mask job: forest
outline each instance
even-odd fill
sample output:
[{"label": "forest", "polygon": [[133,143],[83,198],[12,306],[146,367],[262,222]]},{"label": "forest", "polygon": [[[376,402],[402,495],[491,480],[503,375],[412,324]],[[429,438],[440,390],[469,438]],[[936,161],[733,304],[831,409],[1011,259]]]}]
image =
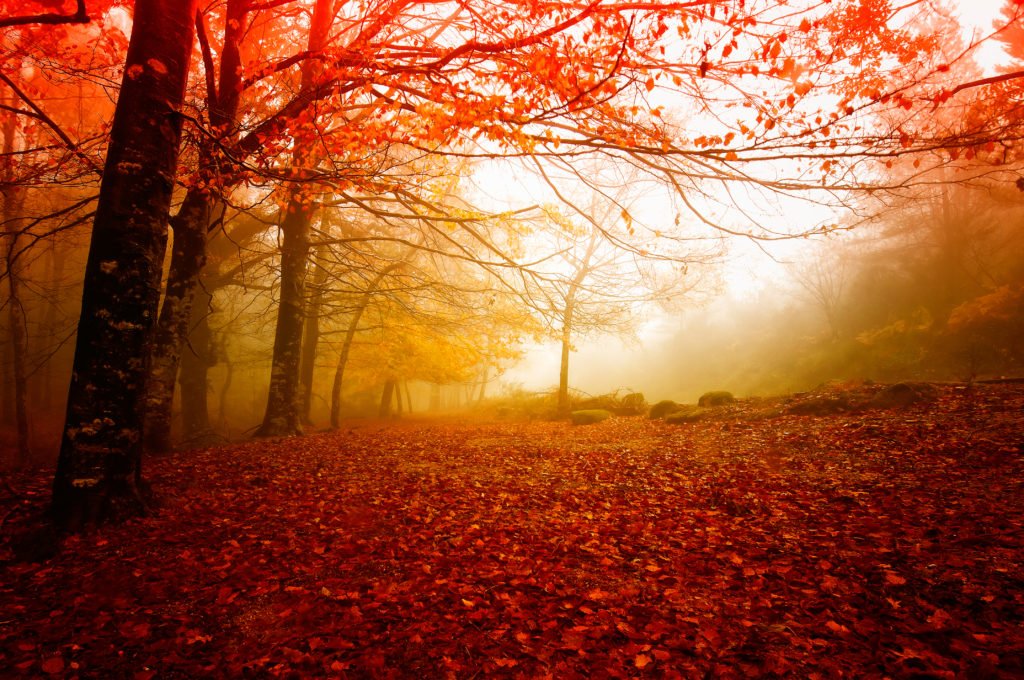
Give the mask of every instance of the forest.
[{"label": "forest", "polygon": [[1016,677],[1024,673],[1024,469],[1024,0],[0,0],[0,667],[20,677]]}]

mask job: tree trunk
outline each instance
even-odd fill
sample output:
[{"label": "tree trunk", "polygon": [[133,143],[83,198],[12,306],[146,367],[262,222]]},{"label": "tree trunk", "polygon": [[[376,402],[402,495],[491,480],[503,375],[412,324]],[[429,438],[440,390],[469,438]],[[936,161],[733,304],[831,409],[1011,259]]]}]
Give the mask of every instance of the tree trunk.
[{"label": "tree trunk", "polygon": [[316,354],[320,333],[319,324],[327,273],[325,258],[322,245],[318,250],[316,261],[317,262],[312,285],[312,297],[310,301],[303,344],[300,369],[301,399],[301,417],[304,425],[313,425],[310,418],[312,395],[313,379],[316,361]]},{"label": "tree trunk", "polygon": [[403,405],[401,383],[396,380],[394,390],[395,411],[396,417],[400,418],[403,414]]},{"label": "tree trunk", "polygon": [[401,263],[393,263],[377,274],[363,294],[350,320],[342,346],[332,386],[330,424],[332,429],[339,428],[342,399],[341,401],[344,373],[350,351],[358,326],[361,317],[382,281],[393,271],[399,267]]},{"label": "tree trunk", "polygon": [[280,295],[267,406],[262,424],[255,436],[282,436],[303,434],[300,413],[299,374],[302,346],[306,279],[312,207],[294,196],[289,203],[281,227],[283,232]]},{"label": "tree trunk", "polygon": [[563,317],[563,325],[561,337],[561,350],[559,382],[557,401],[557,415],[560,417],[569,416],[571,405],[568,392],[569,362],[571,347],[571,336],[572,320],[574,309],[572,298],[575,289],[571,287]]},{"label": "tree trunk", "polygon": [[[55,238],[50,243],[49,297],[43,320],[41,331],[44,336],[54,338],[59,337],[58,321],[61,308],[61,300],[60,291],[64,277],[65,257],[60,248],[60,240]],[[56,407],[55,386],[56,381],[54,366],[58,356],[52,352],[46,359],[43,368],[40,408],[47,412]]]},{"label": "tree trunk", "polygon": [[183,121],[178,113],[183,101],[193,43],[196,0],[137,0],[121,90],[115,112],[85,273],[81,312],[64,430],[53,489],[53,517],[58,526],[69,529],[146,511],[141,469],[145,385],[153,322],[157,309],[169,210],[175,181]]},{"label": "tree trunk", "polygon": [[408,414],[412,416],[413,410],[413,405],[411,400],[411,396],[409,388],[408,381],[404,381],[403,384],[405,392],[406,405]]},{"label": "tree trunk", "polygon": [[[283,436],[302,434],[299,379],[302,344],[307,267],[310,247],[311,220],[314,207],[303,195],[308,188],[300,186],[289,199],[280,227],[283,234],[279,306],[278,311],[267,405],[262,425],[256,432],[256,436]],[[320,50],[325,45],[333,18],[333,0],[316,0],[309,34],[308,51],[313,52]],[[302,69],[301,90],[308,91],[315,87],[319,69],[316,60],[304,60]],[[293,155],[294,167],[300,171],[314,165],[309,150],[300,144]]]},{"label": "tree trunk", "polygon": [[209,437],[213,429],[210,422],[208,403],[209,383],[208,376],[209,370],[216,362],[212,332],[209,324],[210,308],[213,296],[201,286],[197,292],[193,307],[187,346],[182,354],[179,381],[181,392],[182,435],[183,441],[195,443]]},{"label": "tree trunk", "polygon": [[[31,456],[28,408],[28,336],[26,314],[21,292],[21,281],[26,257],[24,235],[20,233],[23,226],[21,218],[24,204],[24,190],[16,185],[12,167],[5,162],[3,170],[4,187],[2,191],[3,205],[2,213],[5,230],[4,236],[9,240],[4,255],[8,292],[8,329],[11,348],[11,365],[13,382],[12,405],[17,434],[17,460],[20,465],[26,464]],[[14,115],[6,115],[2,127],[3,141],[2,145],[3,159],[14,158],[17,132]]]},{"label": "tree trunk", "polygon": [[384,385],[378,413],[380,419],[390,418],[392,414],[391,400],[395,389],[395,379],[387,379]]},{"label": "tree trunk", "polygon": [[590,262],[596,250],[599,239],[599,233],[595,230],[591,235],[586,251],[580,261],[574,277],[570,282],[566,294],[562,322],[560,371],[557,401],[557,416],[566,418],[572,410],[568,392],[569,362],[571,347],[572,332],[578,292],[584,281],[590,272]]},{"label": "tree trunk", "polygon": [[[173,235],[173,250],[163,303],[157,325],[147,387],[145,450],[163,454],[171,449],[172,406],[176,379],[185,341],[188,336],[194,300],[207,255],[207,236],[218,204],[223,209],[219,195],[205,188],[190,188],[171,224]],[[224,142],[234,138],[242,81],[240,46],[251,0],[230,0],[227,5],[225,29],[217,91],[211,94],[209,115],[212,128],[224,134]],[[200,146],[198,163],[203,176],[214,177],[221,162],[214,146],[207,144]]]},{"label": "tree trunk", "polygon": [[171,221],[173,237],[172,256],[163,302],[153,341],[153,349],[147,386],[144,450],[154,453],[167,453],[171,448],[171,429],[174,388],[182,355],[184,340],[188,335],[198,280],[206,261],[206,236],[214,204],[210,196],[204,192],[189,190],[178,212]]}]

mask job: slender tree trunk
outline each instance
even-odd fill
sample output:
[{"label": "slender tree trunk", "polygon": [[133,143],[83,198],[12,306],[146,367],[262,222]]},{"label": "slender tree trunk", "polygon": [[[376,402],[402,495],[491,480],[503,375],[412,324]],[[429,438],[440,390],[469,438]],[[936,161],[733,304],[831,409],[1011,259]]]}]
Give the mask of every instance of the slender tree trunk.
[{"label": "slender tree trunk", "polygon": [[384,383],[378,414],[379,418],[383,419],[391,417],[392,411],[391,403],[393,394],[395,389],[395,380],[390,378]]},{"label": "slender tree trunk", "polygon": [[[53,239],[50,244],[50,253],[51,263],[49,275],[49,287],[50,293],[42,325],[42,333],[51,338],[57,337],[59,331],[58,326],[59,314],[61,310],[60,301],[61,297],[59,293],[64,276],[65,257],[60,248],[60,243],[59,239]],[[45,411],[49,411],[55,407],[55,384],[54,366],[56,359],[56,354],[52,354],[46,358],[43,368],[40,407]]]},{"label": "slender tree trunk", "polygon": [[342,346],[332,386],[330,422],[332,430],[339,428],[342,402],[342,389],[345,370],[350,351],[361,317],[381,283],[390,273],[399,267],[401,263],[393,263],[377,274],[361,297],[359,302],[351,317]]},{"label": "slender tree trunk", "polygon": [[81,313],[64,430],[53,490],[53,517],[59,527],[74,529],[106,519],[141,513],[146,510],[141,473],[144,397],[153,323],[157,311],[168,218],[177,167],[183,120],[180,114],[193,46],[196,0],[137,0],[121,89],[115,112],[85,273]]},{"label": "slender tree trunk", "polygon": [[400,418],[403,414],[403,404],[401,387],[401,383],[396,380],[394,390],[394,396],[396,416]]},{"label": "slender tree trunk", "polygon": [[[278,311],[267,405],[262,425],[256,432],[256,436],[273,436],[302,434],[301,414],[300,375],[307,267],[310,247],[311,223],[314,206],[303,194],[309,189],[301,187],[289,198],[280,227],[283,234],[279,306]],[[333,17],[333,0],[316,0],[308,42],[308,52],[319,51],[325,44]],[[308,91],[315,87],[318,76],[318,64],[313,60],[306,60],[302,67],[301,90]],[[300,146],[294,154],[294,166],[299,170],[311,167],[314,163],[307,149]]]},{"label": "slender tree trunk", "polygon": [[403,387],[404,385],[407,413],[411,416],[413,413],[413,406],[410,392],[409,388],[408,381],[403,381]]},{"label": "slender tree trunk", "polygon": [[167,453],[171,448],[172,407],[175,383],[183,350],[183,339],[187,337],[199,278],[206,261],[206,235],[214,202],[206,193],[190,190],[171,224],[173,235],[172,258],[162,306],[153,341],[153,351],[148,379],[146,399],[145,450],[154,453]]},{"label": "slender tree trunk", "polygon": [[23,225],[21,220],[24,204],[24,190],[16,186],[13,169],[6,161],[14,156],[16,137],[15,117],[9,114],[4,117],[2,128],[3,140],[2,147],[4,163],[3,171],[4,187],[2,192],[3,206],[2,213],[7,245],[4,254],[8,294],[7,299],[8,327],[11,350],[13,387],[12,402],[17,434],[18,463],[22,465],[28,463],[31,453],[28,408],[28,338],[26,314],[21,292],[21,282],[26,254],[25,236],[21,232]]},{"label": "slender tree trunk", "polygon": [[225,366],[225,379],[220,389],[218,405],[218,428],[223,431],[228,430],[227,408],[228,396],[233,381],[234,365],[230,358],[227,346],[226,339],[222,339],[219,355]]},{"label": "slender tree trunk", "polygon": [[213,429],[210,422],[208,402],[209,386],[208,371],[216,362],[212,332],[209,324],[210,308],[212,296],[206,289],[199,287],[192,310],[188,345],[182,354],[179,381],[181,392],[182,439],[193,443],[201,441],[211,435]]},{"label": "slender tree trunk", "polygon": [[[155,333],[153,353],[147,387],[145,450],[158,453],[171,450],[171,429],[173,396],[184,344],[188,336],[194,300],[207,255],[207,235],[218,207],[223,211],[220,195],[207,188],[190,188],[171,224],[173,235],[172,257],[162,306]],[[234,139],[242,82],[240,45],[251,0],[228,0],[218,88],[208,93],[211,126],[224,134],[224,142]],[[199,165],[205,178],[213,180],[221,160],[214,146],[208,144],[200,147]],[[213,74],[207,73],[208,82],[212,82]]]},{"label": "slender tree trunk", "polygon": [[599,242],[599,233],[595,230],[591,235],[585,252],[579,263],[577,271],[570,283],[566,294],[561,337],[561,351],[559,381],[557,400],[557,415],[564,418],[570,414],[571,406],[568,392],[569,382],[569,363],[574,317],[576,309],[576,301],[579,290],[590,271],[590,263]]},{"label": "slender tree trunk", "polygon": [[477,398],[477,404],[482,404],[486,395],[486,391],[489,380],[489,367],[485,365],[482,375],[479,394]]},{"label": "slender tree trunk", "polygon": [[310,417],[312,397],[313,378],[316,364],[316,354],[320,333],[319,324],[323,301],[324,290],[327,274],[325,256],[322,245],[318,250],[310,303],[303,343],[300,371],[300,381],[302,392],[301,417],[304,425],[313,425]]},{"label": "slender tree trunk", "polygon": [[574,308],[573,298],[576,288],[571,288],[563,315],[563,325],[561,337],[561,350],[559,382],[557,401],[557,413],[559,417],[567,416],[571,409],[571,405],[568,392],[569,366],[571,347],[571,333]]}]

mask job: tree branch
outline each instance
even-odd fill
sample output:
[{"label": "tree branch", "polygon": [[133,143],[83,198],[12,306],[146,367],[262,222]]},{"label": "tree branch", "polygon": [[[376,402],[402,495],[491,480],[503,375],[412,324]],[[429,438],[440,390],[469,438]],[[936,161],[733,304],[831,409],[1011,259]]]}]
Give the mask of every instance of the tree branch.
[{"label": "tree branch", "polygon": [[68,15],[51,13],[0,18],[0,28],[35,24],[36,25],[81,24],[89,23],[90,19],[86,9],[85,0],[77,0],[76,13]]}]

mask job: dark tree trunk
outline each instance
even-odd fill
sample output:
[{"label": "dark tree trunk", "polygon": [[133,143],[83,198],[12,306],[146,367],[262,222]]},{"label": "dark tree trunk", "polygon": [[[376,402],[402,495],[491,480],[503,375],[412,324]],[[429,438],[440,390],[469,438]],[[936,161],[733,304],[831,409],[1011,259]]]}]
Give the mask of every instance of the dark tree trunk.
[{"label": "dark tree trunk", "polygon": [[[167,453],[171,448],[172,404],[175,384],[183,349],[183,339],[188,335],[198,280],[204,266],[206,257],[206,235],[214,203],[206,193],[190,190],[171,224],[173,235],[172,257],[162,306],[153,341],[153,349],[146,393],[145,451],[156,453]],[[204,307],[202,315],[207,315]]]},{"label": "dark tree trunk", "polygon": [[413,405],[411,400],[411,396],[409,388],[408,381],[404,381],[403,384],[404,386],[406,403],[407,413],[411,415],[413,412]]},{"label": "dark tree trunk", "polygon": [[299,373],[302,350],[305,292],[312,208],[296,197],[289,203],[281,228],[283,232],[280,295],[267,406],[263,422],[255,436],[282,436],[302,434],[300,411]]},{"label": "dark tree trunk", "polygon": [[[147,387],[146,419],[144,448],[157,454],[171,450],[172,407],[175,385],[184,346],[193,316],[191,311],[202,271],[206,263],[208,233],[218,206],[222,207],[219,194],[208,189],[190,188],[178,212],[172,220],[173,250],[163,303],[157,325]],[[211,126],[223,134],[225,143],[236,136],[236,121],[242,84],[240,45],[251,0],[229,0],[227,10],[218,86],[208,93]],[[217,158],[217,151],[212,144],[200,147],[199,165],[205,177],[212,179],[223,160]],[[207,73],[208,80],[212,81],[212,73]]]},{"label": "dark tree trunk", "polygon": [[24,204],[24,190],[14,184],[13,168],[5,161],[14,157],[16,132],[14,115],[7,115],[4,120],[2,149],[4,162],[3,172],[4,186],[2,192],[3,206],[2,213],[5,230],[3,235],[8,242],[4,254],[8,294],[6,303],[8,314],[8,330],[11,349],[11,376],[13,380],[13,391],[10,395],[17,435],[18,464],[27,464],[31,454],[28,408],[28,334],[25,308],[21,293],[21,281],[26,256],[21,216]]},{"label": "dark tree trunk", "polygon": [[395,413],[397,417],[401,417],[403,414],[403,405],[401,383],[397,381],[395,383],[394,391]]},{"label": "dark tree trunk", "polygon": [[[59,239],[53,239],[50,244],[49,288],[51,292],[44,315],[41,332],[47,337],[56,338],[59,333],[58,324],[61,308],[59,292],[64,278],[65,257],[61,251]],[[56,354],[50,354],[43,365],[42,382],[42,389],[40,399],[40,408],[48,412],[55,407],[55,384],[56,380],[54,366],[57,359]]]},{"label": "dark tree trunk", "polygon": [[310,301],[303,344],[300,369],[300,382],[302,391],[301,414],[303,425],[313,425],[310,417],[312,397],[313,378],[316,364],[316,354],[320,333],[319,323],[322,307],[327,272],[322,249],[316,257],[317,262],[312,287],[312,297]]},{"label": "dark tree trunk", "polygon": [[81,313],[64,429],[53,490],[53,517],[58,526],[69,529],[146,511],[141,471],[145,387],[154,318],[157,310],[169,212],[183,127],[180,114],[193,46],[196,0],[137,0],[121,90],[114,117],[85,273]]},{"label": "dark tree trunk", "polygon": [[212,433],[208,404],[209,385],[208,374],[210,368],[216,364],[216,355],[209,320],[212,297],[206,289],[199,287],[193,307],[187,346],[182,353],[179,380],[181,392],[182,435],[183,441],[195,443],[209,437]]},{"label": "dark tree trunk", "polygon": [[388,379],[384,385],[378,413],[379,417],[383,419],[391,417],[392,413],[392,408],[391,404],[392,398],[395,388],[395,379]]},{"label": "dark tree trunk", "polygon": [[[288,201],[280,227],[283,233],[279,308],[276,328],[267,405],[262,425],[256,432],[256,436],[284,436],[302,433],[300,393],[300,368],[305,307],[305,294],[313,205],[303,197],[304,188],[298,188]],[[319,51],[325,45],[333,18],[333,0],[316,0],[309,34],[308,51]],[[303,91],[315,90],[319,67],[315,60],[306,60],[302,66],[301,87]],[[314,165],[309,150],[300,146],[294,154],[294,166],[301,171]]]}]

